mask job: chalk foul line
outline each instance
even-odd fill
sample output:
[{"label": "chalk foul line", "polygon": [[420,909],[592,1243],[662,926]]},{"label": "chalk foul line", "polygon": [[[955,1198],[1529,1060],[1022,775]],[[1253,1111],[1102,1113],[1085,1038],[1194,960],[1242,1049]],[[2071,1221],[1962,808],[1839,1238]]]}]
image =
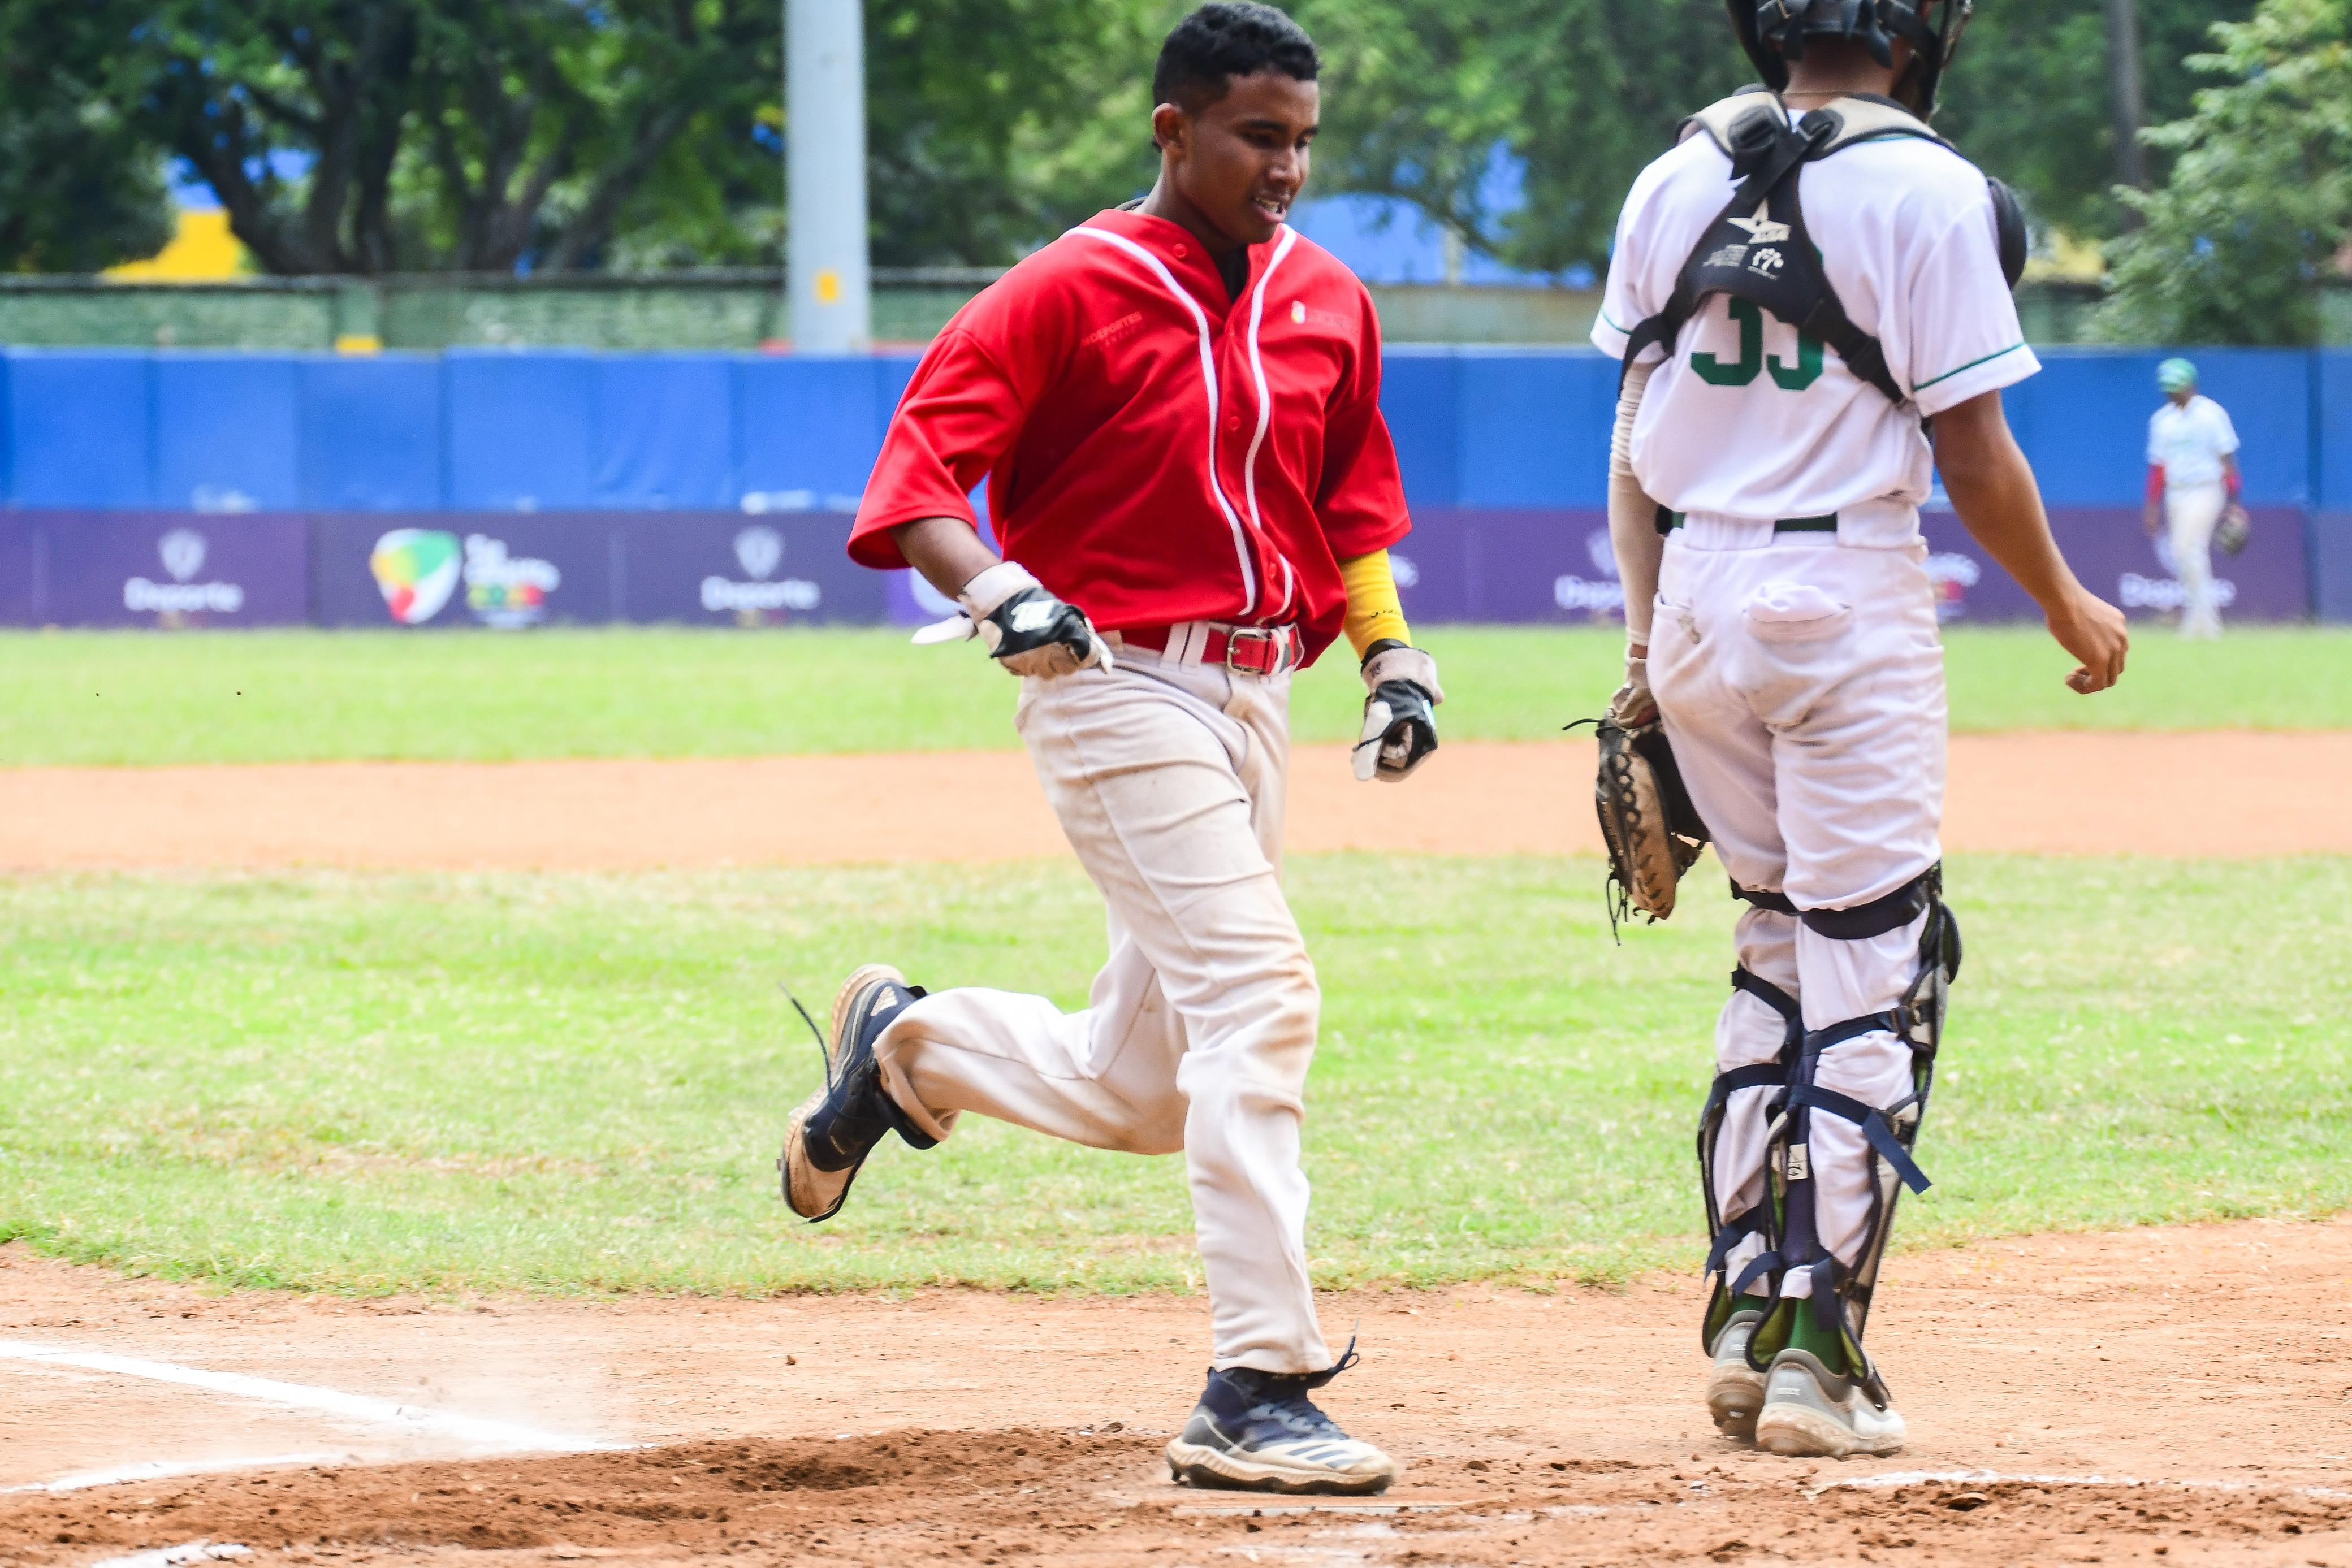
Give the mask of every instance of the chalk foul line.
[{"label": "chalk foul line", "polygon": [[0,1494],[64,1492],[138,1481],[269,1469],[337,1467],[358,1462],[358,1457],[343,1450],[196,1461],[144,1461],[72,1474],[47,1481],[0,1488]]},{"label": "chalk foul line", "polygon": [[16,1341],[0,1341],[0,1357],[152,1380],[450,1438],[478,1451],[585,1452],[626,1447],[607,1439],[558,1432],[443,1409],[406,1405],[333,1389],[94,1351],[82,1351]]}]

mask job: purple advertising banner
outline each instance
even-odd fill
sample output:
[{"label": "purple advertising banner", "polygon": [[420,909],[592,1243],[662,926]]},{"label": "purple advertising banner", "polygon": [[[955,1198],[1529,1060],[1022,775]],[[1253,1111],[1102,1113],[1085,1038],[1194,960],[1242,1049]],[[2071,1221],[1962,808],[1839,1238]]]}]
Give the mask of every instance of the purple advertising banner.
[{"label": "purple advertising banner", "polygon": [[515,631],[550,622],[598,622],[622,618],[615,592],[622,514],[464,513],[460,514],[344,514],[314,517],[317,613],[323,625],[383,627],[481,627]]},{"label": "purple advertising banner", "polygon": [[[1603,512],[1596,509],[1517,509],[1418,508],[1413,533],[1391,552],[1405,560],[1397,572],[1409,621],[1591,623],[1622,618],[1622,597]],[[2168,541],[2147,537],[2138,510],[2127,508],[2066,508],[2052,512],[2053,534],[2087,585],[2138,619],[2178,613],[2183,597]],[[2226,617],[2252,621],[2294,621],[2312,613],[2304,515],[2294,508],[2255,508],[2250,542],[2238,557],[2213,555],[2216,591]],[[2000,622],[2039,619],[2032,601],[1973,540],[1948,510],[1925,513],[1921,521],[1930,551],[1927,566],[1944,621]]]},{"label": "purple advertising banner", "polygon": [[821,511],[765,513],[644,511],[611,515],[622,542],[620,601],[626,619],[757,627],[798,622],[879,622],[889,616],[886,599],[890,575],[856,565],[845,549],[854,514]]},{"label": "purple advertising banner", "polygon": [[[2052,512],[2053,534],[2078,575],[2092,591],[2117,604],[2137,620],[2178,613],[2184,597],[2168,539],[2148,538],[2138,508],[2066,508]],[[2275,622],[2305,619],[2312,611],[2305,516],[2295,508],[2254,508],[2249,542],[2239,556],[2211,555],[2216,596],[2224,618]],[[2039,620],[2039,612],[2021,589],[1978,548],[1956,515],[1947,510],[1923,514],[1922,524],[1930,549],[1928,570],[1937,588],[1940,613],[1945,622]]]},{"label": "purple advertising banner", "polygon": [[[502,629],[623,620],[754,627],[798,622],[916,624],[954,613],[954,605],[905,571],[868,570],[846,558],[847,513],[673,512],[194,515],[184,512],[0,511],[0,624],[203,626],[207,625],[480,626]],[[1408,618],[1419,622],[1612,623],[1622,616],[1621,594],[1601,509],[1421,508],[1413,533],[1391,552]],[[2056,538],[2090,588],[2142,620],[2177,613],[2182,596],[2167,542],[2147,538],[2137,508],[2065,508],[2052,514]],[[2305,517],[2294,508],[2256,508],[2249,545],[2238,557],[2214,556],[2216,589],[2226,619],[2297,621],[2312,613]],[[1950,622],[2032,620],[2034,607],[1946,510],[1922,517],[1942,618]]]},{"label": "purple advertising banner", "polygon": [[47,510],[0,514],[0,618],[12,623],[97,626],[249,626],[300,623],[308,621],[308,528],[304,518],[291,515]]}]

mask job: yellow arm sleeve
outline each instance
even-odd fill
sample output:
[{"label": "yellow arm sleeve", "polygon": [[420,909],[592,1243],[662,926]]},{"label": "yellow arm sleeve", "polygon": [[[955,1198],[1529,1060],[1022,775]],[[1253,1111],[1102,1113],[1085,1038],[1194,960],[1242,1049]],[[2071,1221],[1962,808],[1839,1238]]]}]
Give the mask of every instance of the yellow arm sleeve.
[{"label": "yellow arm sleeve", "polygon": [[1404,617],[1388,549],[1381,549],[1339,563],[1347,594],[1344,631],[1360,661],[1370,644],[1387,638],[1410,643],[1410,632]]}]

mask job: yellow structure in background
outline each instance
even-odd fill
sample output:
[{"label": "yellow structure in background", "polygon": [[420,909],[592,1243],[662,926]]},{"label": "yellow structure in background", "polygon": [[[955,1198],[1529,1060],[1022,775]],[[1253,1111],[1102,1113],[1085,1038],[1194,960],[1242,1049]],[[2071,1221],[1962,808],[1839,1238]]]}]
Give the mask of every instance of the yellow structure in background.
[{"label": "yellow structure in background", "polygon": [[105,277],[121,281],[194,283],[232,280],[250,270],[248,253],[230,231],[228,215],[225,209],[179,211],[174,236],[154,257],[106,269]]}]

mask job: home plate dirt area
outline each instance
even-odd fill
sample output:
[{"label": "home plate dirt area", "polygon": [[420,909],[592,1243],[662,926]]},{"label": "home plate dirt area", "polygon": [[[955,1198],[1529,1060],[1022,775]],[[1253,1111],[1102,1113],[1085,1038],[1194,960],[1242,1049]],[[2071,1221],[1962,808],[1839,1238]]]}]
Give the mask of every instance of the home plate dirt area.
[{"label": "home plate dirt area", "polygon": [[1278,1500],[1171,1486],[1159,1451],[1198,1389],[1205,1307],[1196,1297],[1066,1299],[954,1291],[886,1298],[377,1301],[205,1291],[0,1252],[0,1559],[26,1564],[198,1561],[206,1552],[263,1563],[645,1562],[1225,1563],[2120,1563],[2352,1565],[2352,1222],[2241,1224],[2013,1240],[1896,1259],[1874,1340],[1911,1424],[1911,1448],[1891,1461],[1782,1461],[1717,1437],[1701,1408],[1695,1284],[1660,1275],[1621,1291],[1360,1292],[1326,1299],[1328,1326],[1360,1325],[1366,1361],[1327,1391],[1329,1409],[1405,1461],[1399,1487],[1378,1500]]}]

